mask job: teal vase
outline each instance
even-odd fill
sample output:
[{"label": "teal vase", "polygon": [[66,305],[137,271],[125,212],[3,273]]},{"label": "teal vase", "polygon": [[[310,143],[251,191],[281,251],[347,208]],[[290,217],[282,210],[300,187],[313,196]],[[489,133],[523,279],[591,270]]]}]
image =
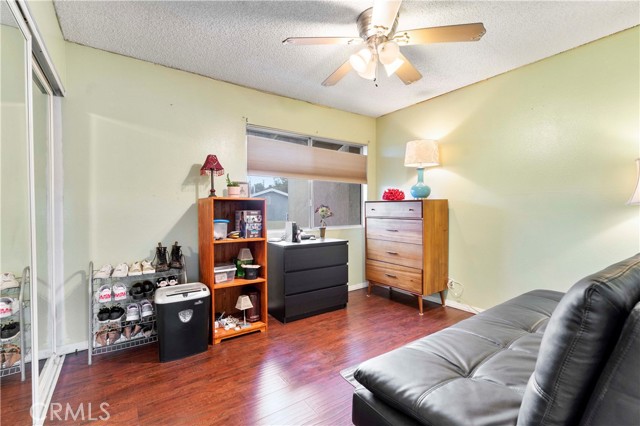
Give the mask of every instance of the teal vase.
[{"label": "teal vase", "polygon": [[417,168],[418,176],[418,180],[416,184],[412,186],[410,191],[413,198],[418,199],[428,198],[431,191],[430,187],[424,184],[423,180],[424,168]]}]

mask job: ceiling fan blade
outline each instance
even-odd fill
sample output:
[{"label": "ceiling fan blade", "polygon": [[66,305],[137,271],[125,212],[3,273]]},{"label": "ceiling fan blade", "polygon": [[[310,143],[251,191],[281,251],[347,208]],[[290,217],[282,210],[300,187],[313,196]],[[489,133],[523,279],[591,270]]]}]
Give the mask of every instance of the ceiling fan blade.
[{"label": "ceiling fan blade", "polygon": [[466,24],[436,27],[418,29],[396,32],[394,39],[399,45],[408,45],[425,44],[447,42],[467,42],[480,40],[487,31],[482,23],[473,23],[471,24]]},{"label": "ceiling fan blade", "polygon": [[401,0],[375,0],[372,13],[372,24],[375,29],[380,29],[383,35],[388,35],[394,24],[401,4]]},{"label": "ceiling fan blade", "polygon": [[351,62],[348,60],[344,63],[324,81],[322,82],[322,86],[332,86],[339,82],[342,78],[352,70]]},{"label": "ceiling fan blade", "polygon": [[290,37],[282,41],[283,44],[308,45],[316,45],[337,44],[352,45],[361,44],[363,41],[363,39],[356,37]]},{"label": "ceiling fan blade", "polygon": [[402,80],[405,85],[409,85],[421,79],[423,77],[420,73],[409,61],[404,55],[400,54],[399,58],[405,62],[396,70],[395,74]]}]

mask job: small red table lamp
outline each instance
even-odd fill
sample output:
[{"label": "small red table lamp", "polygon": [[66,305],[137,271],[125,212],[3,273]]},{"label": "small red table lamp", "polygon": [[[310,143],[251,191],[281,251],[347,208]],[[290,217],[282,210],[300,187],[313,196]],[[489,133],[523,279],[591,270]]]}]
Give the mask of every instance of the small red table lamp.
[{"label": "small red table lamp", "polygon": [[211,188],[209,197],[216,197],[214,186],[214,176],[220,176],[224,174],[224,169],[218,160],[216,155],[208,155],[203,165],[200,170],[200,175],[204,175],[211,174]]}]

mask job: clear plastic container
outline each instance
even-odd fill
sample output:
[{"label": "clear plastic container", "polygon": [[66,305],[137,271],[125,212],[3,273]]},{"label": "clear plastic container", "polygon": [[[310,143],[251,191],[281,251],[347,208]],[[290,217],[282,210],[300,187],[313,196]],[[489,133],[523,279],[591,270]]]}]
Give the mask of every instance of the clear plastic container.
[{"label": "clear plastic container", "polygon": [[233,281],[236,273],[237,268],[232,264],[225,264],[214,267],[214,280],[215,284]]},{"label": "clear plastic container", "polygon": [[222,239],[226,238],[227,234],[227,230],[229,222],[229,220],[221,219],[215,219],[214,222],[214,238],[217,239]]}]

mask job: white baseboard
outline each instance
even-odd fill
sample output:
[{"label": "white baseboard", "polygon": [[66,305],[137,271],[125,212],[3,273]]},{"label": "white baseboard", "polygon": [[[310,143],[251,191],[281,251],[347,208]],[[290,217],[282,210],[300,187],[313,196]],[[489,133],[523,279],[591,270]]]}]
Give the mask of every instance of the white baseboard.
[{"label": "white baseboard", "polygon": [[364,283],[353,284],[349,284],[348,287],[348,291],[352,291],[368,287],[368,283],[366,282],[362,282]]},{"label": "white baseboard", "polygon": [[58,351],[59,355],[65,355],[74,353],[77,351],[83,351],[88,349],[89,345],[88,346],[88,341],[82,341],[76,343],[64,345],[58,347]]},{"label": "white baseboard", "polygon": [[[448,299],[445,299],[445,305],[452,308],[472,313],[476,314],[484,311],[484,309],[471,306],[463,303]],[[441,300],[439,296],[434,296],[430,295],[424,297],[424,299],[436,303],[441,304]]]}]

